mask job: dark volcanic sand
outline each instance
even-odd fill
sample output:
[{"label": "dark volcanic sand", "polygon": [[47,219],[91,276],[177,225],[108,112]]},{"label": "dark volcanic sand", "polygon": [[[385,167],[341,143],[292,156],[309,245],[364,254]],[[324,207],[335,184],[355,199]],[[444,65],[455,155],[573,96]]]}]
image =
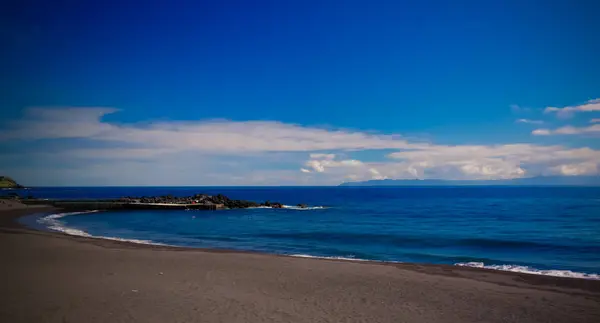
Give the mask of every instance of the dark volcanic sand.
[{"label": "dark volcanic sand", "polygon": [[2,280],[0,298],[0,322],[226,322],[483,322],[600,322],[600,281],[549,277],[448,266],[356,262],[287,257],[247,253],[158,247],[68,236],[24,229],[13,221],[16,217],[43,209],[30,209],[14,206],[0,212],[0,276]]}]

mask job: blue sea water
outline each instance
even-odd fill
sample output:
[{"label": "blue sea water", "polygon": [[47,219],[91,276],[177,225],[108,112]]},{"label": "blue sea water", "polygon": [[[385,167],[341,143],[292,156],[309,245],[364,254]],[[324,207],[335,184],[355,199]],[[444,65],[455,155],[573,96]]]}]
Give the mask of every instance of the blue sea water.
[{"label": "blue sea water", "polygon": [[69,233],[190,247],[220,248],[302,256],[443,264],[457,264],[506,270],[598,279],[600,271],[600,188],[587,187],[322,187],[140,187],[36,188],[25,193],[44,198],[115,198],[123,196],[165,195],[186,196],[198,193],[216,194],[221,193],[231,198],[261,201],[269,200],[291,205],[301,203],[324,207],[306,210],[288,209],[257,209],[210,211],[125,211],[65,214],[24,218],[26,224],[60,230]]}]

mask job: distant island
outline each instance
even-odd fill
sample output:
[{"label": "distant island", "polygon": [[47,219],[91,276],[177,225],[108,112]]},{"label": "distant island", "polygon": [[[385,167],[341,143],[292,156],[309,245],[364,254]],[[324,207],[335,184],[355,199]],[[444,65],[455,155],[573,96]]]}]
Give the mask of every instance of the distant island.
[{"label": "distant island", "polygon": [[21,185],[11,178],[7,176],[0,176],[0,189],[18,189],[23,188],[25,187]]},{"label": "distant island", "polygon": [[432,179],[400,179],[396,180],[392,179],[376,180],[353,182],[344,182],[338,186],[600,186],[600,176],[539,176],[537,177],[491,180],[454,180]]}]

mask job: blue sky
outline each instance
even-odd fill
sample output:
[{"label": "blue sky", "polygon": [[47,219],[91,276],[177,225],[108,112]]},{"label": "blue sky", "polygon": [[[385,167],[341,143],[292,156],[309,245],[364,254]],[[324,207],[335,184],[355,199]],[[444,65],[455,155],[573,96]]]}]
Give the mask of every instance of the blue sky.
[{"label": "blue sky", "polygon": [[597,174],[600,161],[600,101],[600,39],[599,4],[593,1],[185,1],[141,4],[137,1],[29,1],[3,5],[0,36],[8,57],[0,62],[2,97],[1,173],[15,177],[28,185],[332,185],[349,180],[381,178],[509,178],[522,176]]}]

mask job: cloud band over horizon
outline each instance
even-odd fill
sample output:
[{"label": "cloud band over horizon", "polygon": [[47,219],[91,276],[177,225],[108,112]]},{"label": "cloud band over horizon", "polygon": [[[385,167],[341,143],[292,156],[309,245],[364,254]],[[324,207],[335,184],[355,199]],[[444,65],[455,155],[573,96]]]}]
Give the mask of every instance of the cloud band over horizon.
[{"label": "cloud band over horizon", "polygon": [[[541,175],[573,175],[598,174],[600,151],[586,147],[572,148],[559,145],[540,145],[525,143],[486,145],[444,145],[410,140],[398,134],[383,134],[356,130],[315,127],[272,121],[231,121],[225,120],[165,121],[138,123],[117,123],[105,121],[104,117],[120,111],[112,108],[42,108],[26,108],[22,118],[5,122],[0,137],[0,145],[7,146],[3,153],[2,172],[26,177],[25,181],[35,185],[71,185],[89,182],[120,185],[235,185],[334,185],[344,181],[391,178],[502,179]],[[356,156],[362,154],[378,155],[366,161]],[[546,134],[571,131],[557,129]],[[154,173],[154,178],[147,176]]]}]

